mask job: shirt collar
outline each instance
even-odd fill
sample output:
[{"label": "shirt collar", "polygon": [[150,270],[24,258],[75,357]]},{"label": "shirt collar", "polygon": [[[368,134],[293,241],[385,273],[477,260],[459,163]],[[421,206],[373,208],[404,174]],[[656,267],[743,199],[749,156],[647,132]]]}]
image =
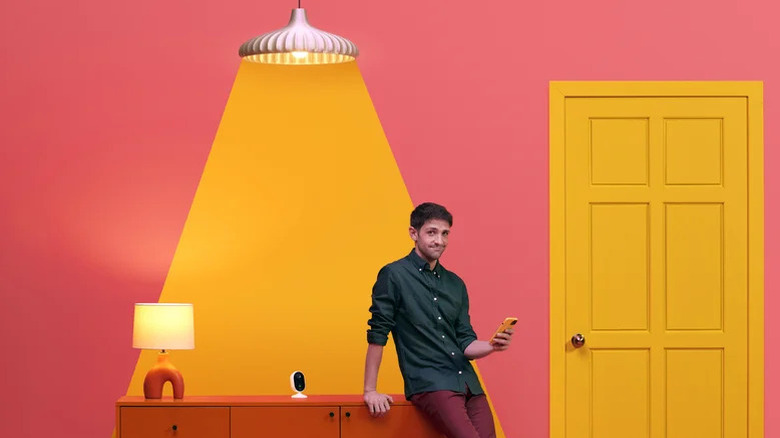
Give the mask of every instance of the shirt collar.
[{"label": "shirt collar", "polygon": [[414,248],[413,248],[410,253],[407,257],[418,270],[435,270],[433,271],[443,270],[443,267],[437,259],[436,263],[433,269],[431,269],[427,261],[426,261],[418,255]]}]

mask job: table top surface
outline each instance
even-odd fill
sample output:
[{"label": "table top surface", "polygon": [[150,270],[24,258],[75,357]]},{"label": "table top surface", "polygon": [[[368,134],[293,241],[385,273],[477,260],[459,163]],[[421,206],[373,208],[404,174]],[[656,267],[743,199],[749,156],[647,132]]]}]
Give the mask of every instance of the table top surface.
[{"label": "table top surface", "polygon": [[[188,406],[312,406],[364,406],[363,394],[347,394],[345,395],[310,395],[306,398],[293,398],[289,395],[247,395],[225,396],[186,396],[182,399],[175,399],[171,396],[165,396],[161,399],[146,399],[142,396],[121,396],[116,403],[117,407],[165,407]],[[410,405],[403,395],[391,394],[393,405]]]}]

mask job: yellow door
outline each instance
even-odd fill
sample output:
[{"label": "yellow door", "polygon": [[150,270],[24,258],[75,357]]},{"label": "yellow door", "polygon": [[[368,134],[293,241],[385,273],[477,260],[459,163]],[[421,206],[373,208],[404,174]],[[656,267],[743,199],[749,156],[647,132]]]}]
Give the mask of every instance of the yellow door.
[{"label": "yellow door", "polygon": [[748,436],[749,382],[749,223],[748,97],[639,97],[579,97],[566,99],[564,107],[563,205],[562,304],[553,308],[551,317],[559,320],[565,334],[551,345],[560,350],[563,369],[562,425],[550,429],[565,438],[735,438]]}]

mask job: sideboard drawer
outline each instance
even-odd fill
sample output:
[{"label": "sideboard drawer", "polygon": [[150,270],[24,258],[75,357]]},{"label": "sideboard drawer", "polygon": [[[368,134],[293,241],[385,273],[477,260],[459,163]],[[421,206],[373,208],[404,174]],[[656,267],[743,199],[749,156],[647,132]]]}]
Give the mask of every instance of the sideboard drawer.
[{"label": "sideboard drawer", "polygon": [[400,437],[419,438],[446,438],[435,430],[431,423],[424,417],[418,409],[413,406],[391,406],[390,411],[382,417],[372,417],[368,409],[364,406],[353,407],[347,408],[342,408],[341,427],[341,438],[396,438]]},{"label": "sideboard drawer", "polygon": [[231,407],[232,438],[247,438],[268,437],[291,438],[339,438],[339,420],[340,410],[339,406],[328,407],[314,406],[291,406],[287,407]]},{"label": "sideboard drawer", "polygon": [[119,438],[230,438],[230,407],[121,407],[120,412]]}]

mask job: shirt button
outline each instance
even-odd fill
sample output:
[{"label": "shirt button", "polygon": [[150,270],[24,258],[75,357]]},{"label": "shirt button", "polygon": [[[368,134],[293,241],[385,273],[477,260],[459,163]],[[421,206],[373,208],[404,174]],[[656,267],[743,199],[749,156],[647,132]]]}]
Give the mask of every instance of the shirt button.
[{"label": "shirt button", "polygon": [[453,352],[451,352],[451,355],[453,356],[456,354]]},{"label": "shirt button", "polygon": [[458,374],[461,375],[462,375],[462,371],[458,371]]},{"label": "shirt button", "polygon": [[434,297],[433,300],[436,301],[437,301],[437,297]]},{"label": "shirt button", "polygon": [[442,335],[442,338],[445,338],[445,335]]},{"label": "shirt button", "polygon": [[438,319],[439,320],[443,319],[439,316]]},{"label": "shirt button", "polygon": [[422,268],[417,269],[421,272],[422,270]]}]

